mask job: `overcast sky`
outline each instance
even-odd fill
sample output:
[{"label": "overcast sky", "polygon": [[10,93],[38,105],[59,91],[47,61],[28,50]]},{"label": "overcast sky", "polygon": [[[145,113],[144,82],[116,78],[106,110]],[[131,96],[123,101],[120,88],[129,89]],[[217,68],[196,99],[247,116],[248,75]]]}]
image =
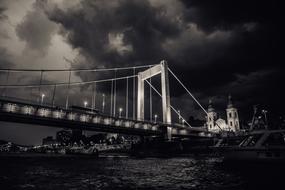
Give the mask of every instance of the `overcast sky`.
[{"label": "overcast sky", "polygon": [[[205,108],[209,99],[213,100],[214,105],[219,112],[224,112],[227,102],[228,93],[232,95],[235,105],[239,108],[241,117],[245,120],[251,117],[252,105],[259,104],[269,110],[269,114],[284,115],[284,94],[283,90],[284,70],[282,55],[281,37],[281,7],[274,0],[265,2],[257,0],[232,0],[107,0],[0,0],[0,68],[9,68],[53,69],[58,68],[105,68],[128,66],[155,64],[164,59],[168,61],[169,66],[182,80],[202,104]],[[54,129],[39,127],[8,125],[1,123],[0,137],[18,141],[20,135],[20,142],[36,143],[46,134],[54,134]],[[192,115],[200,118],[202,113],[182,88],[178,88],[174,79],[170,78],[172,101],[175,106],[182,110],[185,117]],[[83,81],[102,77],[102,75],[95,76],[91,74],[72,73],[72,81]],[[66,80],[68,73],[53,73],[46,76],[45,80],[58,82]],[[35,74],[10,77],[17,82],[31,82],[39,80]],[[72,89],[72,96],[77,97],[80,92],[82,97],[88,97],[90,88]],[[123,88],[119,93],[118,104],[124,105]],[[21,128],[23,136],[18,134],[11,137],[15,130]],[[1,84],[5,83],[5,73],[0,73]],[[63,90],[57,94],[59,102],[64,96]],[[28,96],[26,90],[19,90],[18,95],[24,94]],[[100,87],[101,93],[106,91],[106,87]],[[78,104],[84,100],[73,100]],[[73,64],[63,59],[73,60]],[[16,94],[12,89],[9,93]],[[29,94],[34,97],[35,92]],[[111,76],[110,73],[103,76]]]}]

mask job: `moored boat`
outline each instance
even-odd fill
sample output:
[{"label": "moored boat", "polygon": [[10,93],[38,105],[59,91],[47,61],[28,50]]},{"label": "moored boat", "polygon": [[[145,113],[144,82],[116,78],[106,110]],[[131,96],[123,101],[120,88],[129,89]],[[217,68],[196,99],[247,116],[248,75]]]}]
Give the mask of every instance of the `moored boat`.
[{"label": "moored boat", "polygon": [[222,146],[221,142],[214,148],[224,156],[224,161],[250,161],[281,162],[285,162],[285,130],[259,130],[257,131],[253,131],[244,136],[243,140],[237,145],[229,146]]}]

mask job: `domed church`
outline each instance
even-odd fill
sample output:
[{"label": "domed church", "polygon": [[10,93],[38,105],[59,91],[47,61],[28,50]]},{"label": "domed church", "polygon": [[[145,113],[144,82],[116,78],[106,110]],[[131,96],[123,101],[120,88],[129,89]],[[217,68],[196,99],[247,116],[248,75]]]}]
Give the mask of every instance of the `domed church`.
[{"label": "domed church", "polygon": [[214,108],[211,100],[209,100],[208,113],[207,117],[206,118],[206,126],[208,130],[209,131],[218,133],[224,131],[229,131],[236,132],[240,130],[240,126],[238,113],[237,108],[234,107],[231,96],[229,94],[228,100],[228,104],[226,110],[226,112],[227,120],[222,119],[217,117],[217,113]]}]

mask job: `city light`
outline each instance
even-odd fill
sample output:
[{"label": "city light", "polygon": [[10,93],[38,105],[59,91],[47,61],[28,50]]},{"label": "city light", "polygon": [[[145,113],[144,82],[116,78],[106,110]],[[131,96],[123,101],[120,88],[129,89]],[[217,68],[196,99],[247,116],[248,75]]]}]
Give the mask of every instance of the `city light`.
[{"label": "city light", "polygon": [[105,94],[102,94],[102,100],[103,98],[102,103],[102,113],[104,113],[105,105]]},{"label": "city light", "polygon": [[84,107],[86,108],[88,104],[88,102],[86,101],[84,101]]},{"label": "city light", "polygon": [[186,120],[182,119],[182,125],[184,126],[185,121]]},{"label": "city light", "polygon": [[121,119],[121,115],[123,110],[122,108],[119,108],[119,116]]},{"label": "city light", "polygon": [[45,94],[42,94],[41,97],[41,105],[43,105]]},{"label": "city light", "polygon": [[156,124],[158,116],[156,113],[154,116],[154,121]]},{"label": "city light", "polygon": [[177,111],[178,113],[179,124],[181,121],[181,117],[182,119],[180,112],[180,110]]}]

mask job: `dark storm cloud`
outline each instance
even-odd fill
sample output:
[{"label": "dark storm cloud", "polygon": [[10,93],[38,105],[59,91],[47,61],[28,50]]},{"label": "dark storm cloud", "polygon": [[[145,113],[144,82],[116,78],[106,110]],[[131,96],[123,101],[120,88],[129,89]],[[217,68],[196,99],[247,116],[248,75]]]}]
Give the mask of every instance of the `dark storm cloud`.
[{"label": "dark storm cloud", "polygon": [[[231,1],[223,0],[218,0],[214,1],[208,0],[181,0],[185,5],[188,9],[188,11],[185,15],[186,19],[199,24],[201,28],[206,31],[211,31],[219,29],[229,30],[236,27],[236,25],[241,25],[245,23],[256,22],[269,24],[277,20],[276,16],[281,9],[277,6],[277,1],[265,1],[253,0],[249,1],[245,0],[235,0]],[[273,21],[272,18],[275,18]]]},{"label": "dark storm cloud", "polygon": [[0,6],[0,20],[8,19],[7,18],[7,17],[4,13],[4,12],[6,9],[5,8],[1,6],[1,3]]},{"label": "dark storm cloud", "polygon": [[[4,12],[6,9],[3,5],[2,6],[0,1],[0,25],[2,24],[1,22],[9,22],[8,19],[8,17]],[[8,35],[6,30],[0,26],[0,34],[0,38],[9,38],[9,35]]]},{"label": "dark storm cloud", "polygon": [[56,24],[50,21],[46,16],[43,9],[42,4],[40,1],[36,1],[33,5],[33,9],[32,11],[28,11],[22,22],[18,25],[17,24],[16,31],[18,36],[21,40],[25,41],[28,49],[35,50],[41,54],[45,54],[51,42],[51,38],[53,33],[55,32]]},{"label": "dark storm cloud", "polygon": [[[0,46],[0,68],[7,68],[13,65],[11,61],[10,60],[10,56],[5,48],[4,48]],[[1,72],[0,74],[1,76]]]},{"label": "dark storm cloud", "polygon": [[66,12],[60,9],[56,9],[49,13],[50,19],[61,24],[66,30],[69,42],[76,48],[81,49],[85,55],[92,57],[96,66],[100,65],[109,66],[119,66],[135,64],[156,63],[166,55],[161,46],[162,42],[168,37],[176,35],[180,32],[179,27],[175,21],[167,18],[162,9],[152,7],[148,1],[131,1],[127,0],[110,2],[85,0],[81,4],[82,8],[72,9]]}]

